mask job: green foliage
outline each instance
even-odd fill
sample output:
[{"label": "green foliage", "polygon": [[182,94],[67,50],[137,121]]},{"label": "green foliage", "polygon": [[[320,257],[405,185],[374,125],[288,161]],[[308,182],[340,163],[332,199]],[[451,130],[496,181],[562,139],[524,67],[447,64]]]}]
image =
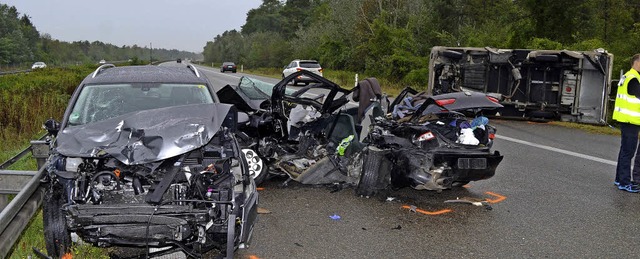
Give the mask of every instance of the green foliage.
[{"label": "green foliage", "polygon": [[561,43],[545,38],[532,38],[524,48],[533,49],[556,50],[560,50],[564,48],[563,47]]},{"label": "green foliage", "polygon": [[640,34],[640,11],[632,0],[570,0],[566,1],[544,0],[416,0],[397,0],[393,1],[377,0],[264,0],[260,7],[249,11],[246,23],[240,32],[230,31],[216,37],[205,48],[204,56],[211,62],[221,62],[230,55],[237,60],[252,67],[261,66],[280,68],[292,59],[318,59],[326,70],[348,70],[366,74],[398,83],[424,85],[428,57],[432,46],[456,46],[509,48],[589,50],[603,48],[616,55],[614,69],[628,69],[627,59],[637,51]]},{"label": "green foliage", "polygon": [[595,38],[594,38],[592,39],[588,39],[583,41],[577,42],[567,47],[567,49],[574,50],[594,50],[599,48],[603,48],[607,46],[607,44],[601,41],[603,40]]},{"label": "green foliage", "polygon": [[85,76],[94,70],[96,66],[78,66],[67,68],[51,68],[41,69],[24,74],[7,75],[0,77],[0,120],[0,140],[3,144],[0,148],[0,152],[4,152],[22,144],[41,132],[41,125],[47,118],[54,118],[60,120],[73,91]]},{"label": "green foliage", "polygon": [[429,74],[429,70],[426,68],[419,68],[421,69],[416,69],[412,70],[403,78],[402,82],[408,85],[414,86],[414,89],[426,89],[427,87]]}]

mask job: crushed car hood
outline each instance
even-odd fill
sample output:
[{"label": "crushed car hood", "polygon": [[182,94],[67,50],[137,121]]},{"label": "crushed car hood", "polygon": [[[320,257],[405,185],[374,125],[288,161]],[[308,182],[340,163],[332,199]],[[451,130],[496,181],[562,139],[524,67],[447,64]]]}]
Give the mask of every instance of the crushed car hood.
[{"label": "crushed car hood", "polygon": [[224,104],[199,104],[170,107],[135,112],[98,122],[79,126],[68,126],[57,135],[57,152],[68,157],[101,157],[109,155],[128,165],[150,163],[176,156],[196,149],[207,144],[220,128],[227,114],[232,106]]}]

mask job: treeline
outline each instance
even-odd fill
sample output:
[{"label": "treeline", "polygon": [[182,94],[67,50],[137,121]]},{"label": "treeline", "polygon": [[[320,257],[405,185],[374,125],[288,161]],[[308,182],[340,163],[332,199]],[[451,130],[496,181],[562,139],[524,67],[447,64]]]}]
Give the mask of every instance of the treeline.
[{"label": "treeline", "polygon": [[134,46],[118,46],[98,41],[91,42],[87,41],[76,41],[71,43],[53,39],[51,35],[45,34],[41,35],[25,13],[21,15],[15,7],[0,3],[0,69],[14,68],[28,66],[37,61],[43,61],[50,65],[59,65],[97,63],[102,59],[110,62],[131,60],[135,63],[143,63],[151,60],[168,60],[180,58],[198,59],[202,56],[192,52],[162,49]]},{"label": "treeline", "polygon": [[456,46],[509,48],[591,50],[603,48],[615,55],[614,71],[628,69],[630,56],[640,51],[640,2],[635,0],[398,0],[263,0],[261,6],[248,12],[247,20],[241,31],[231,30],[217,36],[204,47],[205,62],[235,61],[249,67],[282,67],[295,58],[319,60],[325,68],[354,71],[405,83],[423,85],[427,82],[429,51],[434,46]]}]

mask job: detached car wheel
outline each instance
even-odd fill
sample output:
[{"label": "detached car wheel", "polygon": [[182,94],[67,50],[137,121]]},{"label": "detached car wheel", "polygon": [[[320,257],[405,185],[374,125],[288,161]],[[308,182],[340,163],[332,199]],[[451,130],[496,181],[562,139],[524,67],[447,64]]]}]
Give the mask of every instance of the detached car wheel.
[{"label": "detached car wheel", "polygon": [[265,180],[268,173],[267,169],[266,164],[262,158],[258,154],[258,153],[251,149],[242,149],[242,151],[248,164],[250,174],[254,181],[256,185],[260,184]]},{"label": "detached car wheel", "polygon": [[43,203],[43,219],[45,243],[48,254],[54,258],[59,258],[63,255],[68,252],[71,245],[71,237],[66,225],[66,221],[62,207],[66,202],[66,198],[64,197],[62,187],[56,184],[46,192]]},{"label": "detached car wheel", "polygon": [[386,155],[388,151],[379,149],[374,147],[368,147],[364,152],[362,170],[358,184],[356,188],[356,194],[364,196],[372,196],[383,190],[386,190],[390,183],[390,171],[391,167]]}]

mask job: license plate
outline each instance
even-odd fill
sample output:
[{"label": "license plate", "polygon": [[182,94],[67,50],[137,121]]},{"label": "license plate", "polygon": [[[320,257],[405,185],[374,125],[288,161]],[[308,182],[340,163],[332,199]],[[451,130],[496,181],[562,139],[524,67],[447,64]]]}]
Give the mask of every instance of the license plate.
[{"label": "license plate", "polygon": [[228,68],[233,68],[233,66],[228,66]]},{"label": "license plate", "polygon": [[486,169],[487,167],[487,163],[486,158],[458,158],[458,168],[461,169]]}]

